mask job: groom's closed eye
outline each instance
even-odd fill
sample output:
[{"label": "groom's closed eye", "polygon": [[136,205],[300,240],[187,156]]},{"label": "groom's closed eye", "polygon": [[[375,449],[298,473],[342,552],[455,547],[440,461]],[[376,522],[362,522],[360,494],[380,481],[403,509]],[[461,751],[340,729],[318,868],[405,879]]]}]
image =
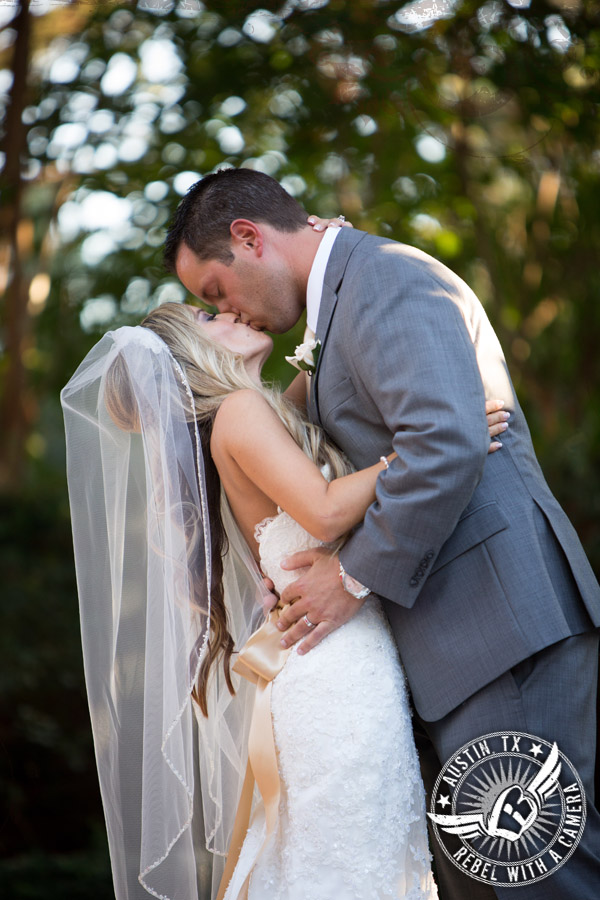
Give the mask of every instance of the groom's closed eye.
[{"label": "groom's closed eye", "polygon": [[222,295],[220,289],[217,285],[212,284],[203,290],[203,296],[208,303],[213,303],[217,300],[221,299]]}]

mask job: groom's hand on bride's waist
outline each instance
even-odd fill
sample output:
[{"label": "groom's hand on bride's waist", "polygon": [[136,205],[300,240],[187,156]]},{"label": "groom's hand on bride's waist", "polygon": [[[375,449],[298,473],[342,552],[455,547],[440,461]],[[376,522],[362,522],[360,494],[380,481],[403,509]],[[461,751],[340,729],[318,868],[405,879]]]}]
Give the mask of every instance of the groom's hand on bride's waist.
[{"label": "groom's hand on bride's waist", "polygon": [[304,569],[302,575],[281,593],[281,605],[289,604],[280,615],[278,627],[282,632],[282,645],[288,647],[301,640],[297,653],[307,652],[318,644],[324,637],[349,620],[362,606],[364,599],[357,599],[343,588],[339,575],[340,568],[337,554],[331,556],[331,551],[325,548],[316,548],[291,555],[282,565],[285,570]]},{"label": "groom's hand on bride's waist", "polygon": [[262,584],[264,592],[262,600],[263,611],[266,617],[269,612],[279,604],[280,599],[275,592],[274,584],[272,580],[265,576],[262,580]]}]

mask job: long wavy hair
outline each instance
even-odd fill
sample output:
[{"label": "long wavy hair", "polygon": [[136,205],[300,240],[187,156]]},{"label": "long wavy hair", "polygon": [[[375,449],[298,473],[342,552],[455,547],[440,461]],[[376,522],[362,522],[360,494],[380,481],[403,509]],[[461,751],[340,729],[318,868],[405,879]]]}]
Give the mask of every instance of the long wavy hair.
[{"label": "long wavy hair", "polygon": [[[206,693],[211,668],[221,659],[228,688],[234,694],[230,670],[230,660],[235,648],[228,626],[226,605],[223,588],[223,558],[229,548],[220,513],[221,485],[217,470],[210,453],[210,443],[214,419],[223,400],[236,390],[251,389],[261,393],[279,417],[295,443],[319,466],[329,465],[332,477],[340,477],[352,471],[350,463],[334,445],[327,441],[322,430],[314,425],[275,387],[259,384],[248,375],[241,355],[210,339],[198,325],[192,308],[183,304],[165,303],[151,312],[140,324],[156,334],[165,342],[185,373],[193,395],[195,416],[199,431],[204,462],[210,525],[212,561],[212,584],[205,587],[211,591],[211,610],[208,652],[201,666],[193,694],[203,713],[207,716]],[[129,410],[126,414],[116,408],[110,414],[121,415],[124,421],[131,416],[130,402],[125,389],[119,392],[119,405]],[[194,539],[191,533],[188,542],[188,557],[191,564],[195,553]]]}]

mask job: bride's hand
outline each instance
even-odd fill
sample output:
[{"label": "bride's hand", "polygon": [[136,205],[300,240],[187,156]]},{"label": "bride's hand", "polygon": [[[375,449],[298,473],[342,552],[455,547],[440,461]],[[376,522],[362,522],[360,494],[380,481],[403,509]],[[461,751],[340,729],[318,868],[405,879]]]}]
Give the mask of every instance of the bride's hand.
[{"label": "bride's hand", "polygon": [[307,220],[307,221],[312,227],[314,231],[323,231],[328,227],[348,227],[353,228],[352,222],[347,221],[341,215],[336,218],[325,219],[314,215],[310,215]]},{"label": "bride's hand", "polygon": [[[486,415],[489,433],[492,439],[507,430],[508,426],[507,420],[509,419],[510,413],[503,411],[504,401],[497,399],[487,400],[485,405],[486,411]],[[502,443],[496,439],[491,441],[488,452],[493,453],[502,447]]]}]

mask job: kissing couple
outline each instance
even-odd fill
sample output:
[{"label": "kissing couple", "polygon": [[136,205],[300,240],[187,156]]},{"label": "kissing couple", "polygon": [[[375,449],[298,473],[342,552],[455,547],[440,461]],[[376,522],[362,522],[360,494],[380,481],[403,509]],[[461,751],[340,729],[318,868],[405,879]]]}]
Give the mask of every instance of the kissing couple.
[{"label": "kissing couple", "polygon": [[[228,861],[214,866],[212,896],[229,900],[433,900],[508,898],[509,888],[483,885],[448,861],[435,840],[427,842],[425,798],[445,761],[470,740],[507,729],[555,743],[576,768],[587,793],[588,818],[582,838],[571,858],[547,879],[519,887],[522,898],[595,898],[600,890],[600,821],[593,797],[600,590],[576,534],[545,482],[496,336],[479,301],[465,283],[442,264],[418,249],[348,228],[312,229],[302,208],[273,179],[254,170],[228,169],[201,179],[182,200],[168,232],[164,259],[190,293],[219,312],[170,303],[154,309],[138,327],[110,331],[90,353],[61,393],[67,432],[67,459],[87,683],[117,898],[130,898],[134,879],[152,896],[198,899],[197,822],[202,817],[207,848]],[[267,332],[288,332],[306,310],[308,335],[296,361],[302,370],[284,395],[261,384],[260,371],[273,346]],[[508,411],[511,423],[498,453],[489,440],[500,433]],[[265,574],[280,595],[276,605],[264,585]],[[435,854],[436,888],[428,850]],[[200,780],[202,815],[195,803]]]}]

